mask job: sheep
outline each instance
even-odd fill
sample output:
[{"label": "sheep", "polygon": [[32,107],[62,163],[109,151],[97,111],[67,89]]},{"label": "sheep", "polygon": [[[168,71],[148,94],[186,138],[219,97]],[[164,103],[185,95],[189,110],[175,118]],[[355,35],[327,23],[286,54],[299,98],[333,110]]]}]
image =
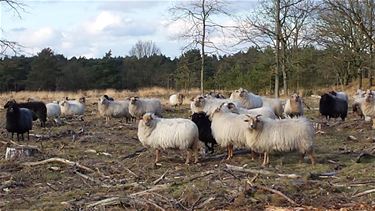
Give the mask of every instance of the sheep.
[{"label": "sheep", "polygon": [[269,153],[273,151],[279,151],[284,152],[298,150],[302,155],[302,161],[306,153],[314,166],[315,162],[314,147],[315,132],[312,123],[307,119],[303,117],[288,119],[275,119],[263,118],[259,115],[255,116],[250,115],[246,115],[247,118],[243,121],[247,123],[247,129],[245,133],[247,146],[259,153],[264,153],[264,159],[262,165],[263,166],[269,165]]},{"label": "sheep", "polygon": [[29,132],[32,128],[32,123],[33,119],[32,115],[32,111],[26,108],[22,108],[14,101],[8,101],[10,102],[7,107],[6,118],[6,130],[12,134],[12,140],[13,138],[14,133],[17,133],[17,139],[19,142],[19,134],[21,134],[21,137],[23,141],[24,139],[24,133],[27,132],[28,136],[28,140],[30,139],[29,136]]},{"label": "sheep", "polygon": [[372,128],[375,129],[375,120],[374,122],[375,114],[375,93],[370,90],[368,90],[365,95],[364,99],[361,103],[360,106],[361,112],[362,110],[364,117],[365,115],[365,121],[369,121],[372,119],[373,124]]},{"label": "sheep", "polygon": [[[361,108],[361,104],[365,101],[365,97],[366,91],[364,91],[360,89],[359,88],[356,92],[356,93],[353,98],[354,98],[352,106],[353,113],[355,113],[361,118],[365,118],[365,121],[370,121],[371,117],[365,116],[362,111]],[[375,92],[370,90],[367,91],[370,92],[374,95],[375,95]]]},{"label": "sheep", "polygon": [[123,117],[127,118],[126,119],[127,124],[131,119],[132,118],[129,112],[129,100],[120,101],[116,101],[110,100],[105,96],[103,96],[99,98],[98,105],[98,110],[100,115],[106,118],[106,122],[107,124],[110,118],[111,117],[118,118]]},{"label": "sheep", "polygon": [[205,98],[211,98],[209,97],[220,99],[225,99],[225,96],[222,94],[220,93],[210,92],[204,95]]},{"label": "sheep", "polygon": [[321,98],[319,104],[319,112],[329,120],[331,117],[336,118],[340,117],[344,121],[347,115],[348,109],[348,102],[331,94],[327,93],[326,93],[321,96]]},{"label": "sheep", "polygon": [[152,113],[145,113],[140,121],[139,121],[137,134],[140,141],[145,147],[149,147],[155,149],[156,153],[155,164],[159,162],[159,155],[161,149],[174,149],[187,150],[186,164],[190,163],[191,152],[195,156],[194,163],[198,163],[198,148],[199,134],[198,129],[195,123],[188,119],[176,118],[170,119],[160,118],[156,116]]},{"label": "sheep", "polygon": [[227,147],[227,161],[233,157],[233,146],[240,147],[247,147],[246,142],[245,131],[247,127],[246,123],[244,121],[246,115],[240,115],[235,113],[227,112],[225,108],[223,108],[224,104],[223,102],[210,116],[212,122],[211,126],[212,134],[217,143],[221,147]]},{"label": "sheep", "polygon": [[208,116],[203,112],[199,112],[197,113],[193,113],[191,116],[191,120],[197,125],[199,132],[199,140],[203,142],[210,153],[214,153],[214,145],[218,144],[217,143],[212,134],[211,126],[211,122]]},{"label": "sheep", "polygon": [[338,98],[345,100],[345,101],[349,102],[349,100],[348,96],[345,92],[341,92],[331,91],[329,93],[337,97]]},{"label": "sheep", "polygon": [[179,93],[175,94],[174,94],[170,96],[169,101],[169,102],[171,106],[176,106],[174,107],[182,105],[185,97],[183,94]]},{"label": "sheep", "polygon": [[162,106],[160,100],[158,99],[150,99],[144,98],[142,99],[138,97],[131,97],[130,100],[129,108],[129,112],[133,118],[142,118],[142,116],[146,113],[153,113],[161,117],[162,110]]},{"label": "sheep", "polygon": [[107,96],[109,95],[104,95],[102,96],[108,100],[113,101],[114,101],[114,98]]},{"label": "sheep", "polygon": [[291,118],[296,117],[303,116],[304,114],[304,109],[303,102],[301,98],[298,94],[294,93],[288,98],[285,105],[284,110],[285,115],[291,117]]},{"label": "sheep", "polygon": [[33,120],[39,119],[41,124],[41,127],[45,127],[45,125],[47,118],[47,110],[46,106],[43,102],[39,101],[33,101],[22,103],[18,103],[14,100],[10,100],[12,101],[8,101],[4,106],[4,108],[8,108],[9,104],[12,103],[16,103],[21,108],[26,108],[32,111],[33,113]]},{"label": "sheep", "polygon": [[193,113],[204,112],[209,116],[222,104],[225,103],[234,103],[237,107],[239,103],[236,101],[234,101],[229,99],[225,99],[211,98],[212,97],[205,98],[204,96],[200,95],[199,95],[192,99],[191,98],[192,101],[190,105],[192,114]]},{"label": "sheep", "polygon": [[48,103],[46,104],[47,112],[47,117],[49,118],[53,118],[56,123],[59,124],[61,123],[60,118],[61,113],[61,109],[58,103],[56,102],[51,102],[53,103]]},{"label": "sheep", "polygon": [[277,117],[274,112],[270,107],[266,106],[260,107],[261,108],[247,109],[241,108],[232,103],[225,103],[223,107],[228,109],[229,112],[240,114],[244,114],[259,115],[273,119],[276,119]]},{"label": "sheep", "polygon": [[248,109],[256,108],[264,106],[263,105],[263,101],[261,97],[252,93],[247,91],[246,89],[241,88],[237,90],[236,90],[230,95],[230,99],[239,101],[240,105],[245,108]]},{"label": "sheep", "polygon": [[283,115],[283,108],[282,101],[280,99],[276,98],[271,98],[262,96],[263,106],[267,106],[271,108],[277,116],[281,118]]},{"label": "sheep", "polygon": [[59,102],[59,105],[61,109],[61,114],[65,116],[83,115],[85,111],[85,99],[86,98],[82,97],[78,100],[80,101],[74,100],[64,100]]}]

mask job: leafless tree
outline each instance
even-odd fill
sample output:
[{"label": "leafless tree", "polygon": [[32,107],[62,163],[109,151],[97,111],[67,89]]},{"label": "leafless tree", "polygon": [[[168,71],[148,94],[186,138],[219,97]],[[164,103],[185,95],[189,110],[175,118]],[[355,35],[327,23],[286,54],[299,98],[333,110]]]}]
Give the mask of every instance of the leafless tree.
[{"label": "leafless tree", "polygon": [[315,3],[311,0],[263,0],[257,9],[255,14],[239,19],[238,32],[239,43],[248,42],[258,47],[273,46],[275,50],[275,96],[279,97],[279,73],[282,73],[284,90],[286,93],[288,90],[287,69],[288,57],[290,57],[291,48],[303,47],[300,45],[307,45],[310,39],[307,39],[310,22],[309,16],[315,8]]},{"label": "leafless tree", "polygon": [[195,48],[199,46],[201,53],[201,71],[200,76],[201,84],[201,91],[203,95],[204,89],[205,56],[207,53],[211,53],[216,52],[221,49],[211,40],[212,35],[216,35],[219,33],[224,34],[225,26],[215,22],[214,17],[220,15],[230,15],[226,9],[226,3],[221,0],[197,0],[195,1],[189,1],[183,2],[179,1],[177,5],[174,6],[169,9],[170,13],[173,17],[172,22],[176,22],[180,21],[186,24],[186,26],[178,36],[180,39],[187,40],[189,43],[185,46],[183,50]]},{"label": "leafless tree", "polygon": [[138,58],[149,57],[153,55],[158,55],[161,53],[160,48],[156,46],[156,44],[152,41],[143,41],[139,40],[131,49],[129,52],[130,56],[135,56]]},{"label": "leafless tree", "polygon": [[[1,38],[0,41],[0,54],[1,56],[5,55],[8,50],[10,50],[15,54],[20,51],[21,45],[20,45],[16,42]],[[21,17],[21,11],[24,11],[24,9],[26,5],[25,4],[20,2],[21,1],[13,0],[0,0],[0,5],[4,5],[8,6],[11,10],[15,12],[18,17]],[[0,29],[1,31],[3,30],[0,25]]]}]

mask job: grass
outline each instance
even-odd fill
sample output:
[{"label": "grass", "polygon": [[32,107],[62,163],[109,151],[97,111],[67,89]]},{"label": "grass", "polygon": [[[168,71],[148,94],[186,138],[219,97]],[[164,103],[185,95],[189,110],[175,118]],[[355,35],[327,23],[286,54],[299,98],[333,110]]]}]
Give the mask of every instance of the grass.
[{"label": "grass", "polygon": [[[0,95],[0,103],[4,104],[6,99],[13,97],[22,101],[30,96],[35,96],[48,102],[67,96],[75,98],[81,95],[87,96],[87,111],[83,122],[77,119],[65,119],[66,124],[60,127],[49,126],[43,129],[36,125],[31,133],[50,135],[51,139],[43,140],[33,139],[20,143],[38,146],[43,152],[41,156],[18,161],[5,161],[3,156],[0,160],[0,210],[26,209],[37,210],[66,210],[86,209],[87,204],[114,196],[127,196],[132,193],[145,190],[153,186],[153,182],[168,170],[165,178],[158,184],[172,184],[168,189],[154,192],[140,196],[141,199],[148,199],[169,210],[180,210],[201,204],[211,197],[215,198],[201,208],[205,210],[227,209],[232,210],[262,210],[268,207],[291,207],[291,205],[280,196],[250,187],[246,182],[256,175],[229,171],[225,169],[226,164],[261,170],[261,160],[252,161],[249,155],[237,155],[231,160],[212,159],[208,160],[202,157],[199,165],[184,165],[184,152],[169,150],[162,153],[161,166],[153,166],[154,153],[151,149],[137,154],[131,158],[123,158],[143,148],[137,139],[136,123],[126,125],[124,120],[114,119],[107,126],[104,120],[96,115],[96,99],[105,92],[97,90],[78,93],[26,92]],[[303,176],[297,179],[289,179],[259,175],[254,183],[263,185],[280,191],[299,203],[299,207],[309,210],[314,209],[320,210],[347,208],[351,210],[374,210],[375,193],[352,199],[354,194],[373,188],[375,184],[375,161],[371,159],[356,164],[358,154],[374,146],[373,138],[375,134],[370,125],[349,114],[349,119],[343,123],[339,120],[332,122],[330,126],[321,126],[325,133],[316,135],[316,152],[318,164],[313,167],[306,158],[304,163],[299,163],[298,153],[272,153],[271,158],[271,165],[264,170],[280,173],[294,173]],[[170,90],[156,89],[135,93],[125,91],[105,90],[106,94],[119,98],[133,94],[161,97],[166,108],[165,117],[180,117],[189,118],[189,110],[187,101],[181,108],[171,108],[166,104]],[[23,162],[47,159],[53,157],[59,157],[78,162],[95,170],[95,173],[81,172],[101,182],[97,183],[83,178],[74,173],[79,169],[61,164],[53,163],[31,167],[22,167]],[[149,203],[144,204],[128,202],[119,205],[106,207],[112,210],[123,209],[156,209]],[[315,109],[306,111],[306,115],[315,122],[322,123],[317,110],[317,99],[305,98],[308,105]],[[4,129],[4,118],[0,118],[0,152],[5,152],[9,140]],[[337,172],[334,177],[319,179],[310,179],[310,173]],[[188,182],[184,181],[206,171],[213,171],[213,173]],[[82,127],[85,131],[73,141],[72,132],[77,133]],[[140,185],[135,187],[124,187],[119,185],[136,183]],[[217,149],[214,155],[225,154],[225,149]],[[355,136],[358,140],[347,140],[349,135]],[[13,185],[7,187],[8,181],[13,181]],[[110,188],[103,187],[102,184],[112,185]],[[0,110],[0,115],[4,117],[4,110]],[[369,182],[365,185],[357,184],[361,182]],[[58,167],[58,170],[51,170],[51,167]],[[102,152],[110,154],[105,156]]]}]

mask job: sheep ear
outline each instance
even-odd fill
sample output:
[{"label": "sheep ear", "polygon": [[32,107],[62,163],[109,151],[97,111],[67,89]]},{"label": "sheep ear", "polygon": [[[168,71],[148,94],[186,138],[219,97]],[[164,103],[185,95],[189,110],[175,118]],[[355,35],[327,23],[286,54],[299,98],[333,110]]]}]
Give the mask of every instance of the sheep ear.
[{"label": "sheep ear", "polygon": [[259,114],[255,117],[257,121],[260,121],[260,117],[263,115]]}]

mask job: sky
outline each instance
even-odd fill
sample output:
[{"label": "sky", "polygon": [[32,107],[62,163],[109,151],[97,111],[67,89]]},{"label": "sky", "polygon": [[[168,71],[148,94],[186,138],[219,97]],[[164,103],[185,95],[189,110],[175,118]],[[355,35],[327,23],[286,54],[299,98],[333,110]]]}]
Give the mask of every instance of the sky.
[{"label": "sky", "polygon": [[[138,41],[152,41],[161,49],[161,53],[171,58],[181,56],[182,48],[186,45],[187,41],[178,38],[178,34],[182,32],[187,23],[181,22],[172,22],[168,9],[174,5],[181,5],[187,1],[157,0],[119,0],[115,1],[103,0],[52,0],[23,0],[19,2],[25,3],[24,11],[20,10],[20,16],[3,3],[1,4],[0,25],[0,39],[15,41],[24,46],[23,51],[27,56],[35,55],[44,48],[49,47],[57,54],[62,54],[68,58],[74,57],[102,58],[110,49],[113,56],[126,56],[133,45]],[[232,15],[243,15],[251,11],[258,0],[237,1],[227,1],[228,9]],[[235,21],[231,17],[221,16],[214,19],[220,23],[227,25],[234,25]],[[211,39],[218,43],[235,41],[218,35]]]}]

